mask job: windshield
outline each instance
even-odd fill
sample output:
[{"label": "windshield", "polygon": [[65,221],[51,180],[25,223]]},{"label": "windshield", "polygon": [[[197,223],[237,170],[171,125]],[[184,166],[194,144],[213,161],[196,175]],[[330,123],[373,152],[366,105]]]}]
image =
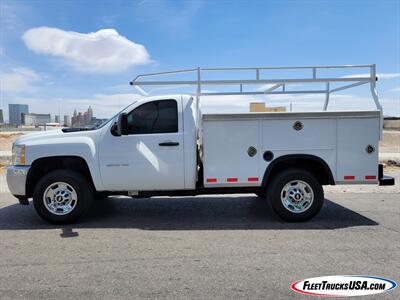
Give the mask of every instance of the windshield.
[{"label": "windshield", "polygon": [[100,124],[94,127],[94,129],[98,129],[103,127],[107,124],[109,123],[114,119],[122,112],[124,111],[129,107],[138,102],[136,101],[135,101],[131,103],[117,113],[107,120]]}]

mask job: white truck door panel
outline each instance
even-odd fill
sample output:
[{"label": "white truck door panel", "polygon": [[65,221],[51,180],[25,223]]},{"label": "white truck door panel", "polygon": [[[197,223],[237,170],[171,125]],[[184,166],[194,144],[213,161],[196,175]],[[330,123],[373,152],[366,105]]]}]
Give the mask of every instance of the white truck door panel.
[{"label": "white truck door panel", "polygon": [[258,177],[259,157],[259,153],[253,156],[248,156],[248,151],[249,147],[254,147],[259,150],[259,121],[208,121],[203,123],[203,144],[204,186],[233,186],[237,185],[244,186],[252,186],[261,184]]},{"label": "white truck door panel", "polygon": [[[178,128],[177,132],[163,133],[158,133],[132,134],[121,136],[113,136],[109,129],[100,143],[99,161],[102,179],[106,190],[165,190],[184,189],[184,154],[183,134],[181,100],[177,102]],[[142,104],[132,110],[133,111],[146,104]],[[139,116],[134,116],[135,120],[139,120]],[[141,129],[131,129],[140,132]],[[166,100],[154,101],[157,102]]]},{"label": "white truck door panel", "polygon": [[[374,118],[360,118],[338,119],[338,134],[337,169],[336,181],[342,183],[363,182],[368,181],[374,183],[376,183],[378,179],[378,166],[379,132],[379,117]],[[367,148],[370,144],[375,150],[371,153],[367,153]]]},{"label": "white truck door panel", "polygon": [[[335,150],[335,129],[335,119],[309,119],[298,117],[300,118],[292,119],[262,120],[263,148],[265,150],[315,150],[319,149],[328,150]],[[301,122],[302,126],[302,130],[295,130],[294,125],[296,121]]]},{"label": "white truck door panel", "polygon": [[[320,158],[326,162],[330,168],[333,175],[335,174],[336,166],[336,119],[325,119],[320,118],[316,119],[303,118],[300,116],[294,119],[262,120],[262,152],[269,150],[273,152],[275,159],[281,156],[293,154],[304,154],[313,155]],[[262,160],[262,166],[260,176],[263,176],[269,162]],[[295,122],[301,122],[302,126],[302,130],[295,130],[294,127]]]}]

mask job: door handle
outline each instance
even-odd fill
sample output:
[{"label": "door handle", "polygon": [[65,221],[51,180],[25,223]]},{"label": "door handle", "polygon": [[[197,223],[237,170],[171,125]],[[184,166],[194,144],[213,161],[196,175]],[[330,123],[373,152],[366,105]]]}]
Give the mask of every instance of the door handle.
[{"label": "door handle", "polygon": [[158,146],[179,146],[179,142],[162,142],[158,144],[160,145]]}]

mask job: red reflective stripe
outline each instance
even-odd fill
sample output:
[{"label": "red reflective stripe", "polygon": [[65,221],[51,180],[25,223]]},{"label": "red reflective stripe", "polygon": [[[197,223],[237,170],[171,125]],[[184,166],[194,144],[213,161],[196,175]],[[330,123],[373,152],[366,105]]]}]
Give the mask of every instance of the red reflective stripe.
[{"label": "red reflective stripe", "polygon": [[258,177],[250,177],[249,176],[248,181],[258,181],[259,180]]},{"label": "red reflective stripe", "polygon": [[206,180],[208,183],[217,182],[217,179],[215,178],[207,178],[207,180]]},{"label": "red reflective stripe", "polygon": [[354,180],[355,178],[355,176],[344,176],[344,180]]},{"label": "red reflective stripe", "polygon": [[367,175],[366,174],[365,179],[368,180],[376,179],[376,176],[372,175]]},{"label": "red reflective stripe", "polygon": [[238,178],[227,178],[227,182],[237,182],[238,180]]}]

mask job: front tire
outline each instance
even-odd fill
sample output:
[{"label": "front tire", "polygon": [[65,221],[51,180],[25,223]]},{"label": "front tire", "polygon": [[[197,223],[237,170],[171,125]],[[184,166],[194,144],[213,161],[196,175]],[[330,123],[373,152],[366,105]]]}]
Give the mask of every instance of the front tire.
[{"label": "front tire", "polygon": [[75,222],[89,209],[93,198],[93,192],[90,184],[82,175],[76,172],[68,170],[57,170],[47,174],[39,181],[34,190],[33,201],[34,206],[39,216],[48,222],[54,224],[67,224]]},{"label": "front tire", "polygon": [[322,208],[324,200],[324,194],[322,186],[313,174],[305,170],[299,169],[287,169],[277,174],[275,178],[273,178],[267,190],[267,198],[275,213],[284,220],[290,222],[301,222],[306,221],[314,217]]}]

